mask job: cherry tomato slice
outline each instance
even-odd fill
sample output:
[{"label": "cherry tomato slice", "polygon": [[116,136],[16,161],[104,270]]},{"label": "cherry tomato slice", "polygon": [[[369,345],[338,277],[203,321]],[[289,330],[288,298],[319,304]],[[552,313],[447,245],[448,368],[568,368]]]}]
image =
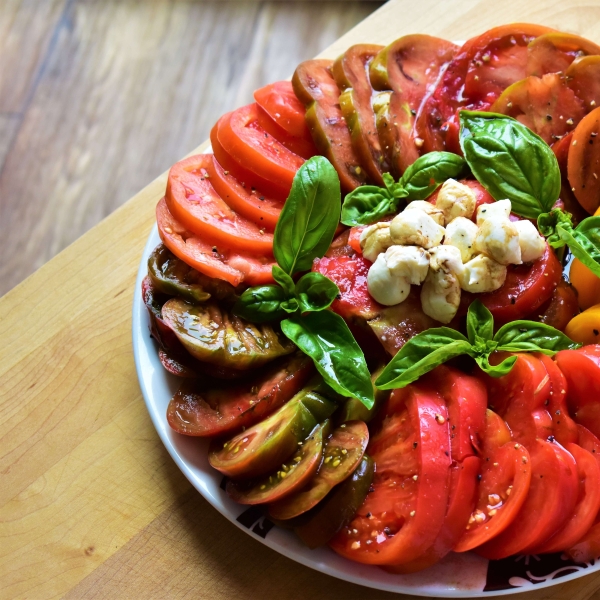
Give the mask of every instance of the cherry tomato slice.
[{"label": "cherry tomato slice", "polygon": [[562,268],[552,249],[547,245],[544,255],[539,259],[530,264],[516,265],[509,266],[505,282],[502,287],[493,292],[479,295],[480,300],[494,315],[496,325],[500,325],[532,315],[536,315],[539,307],[551,297],[554,290],[562,278]]},{"label": "cherry tomato slice", "polygon": [[576,461],[577,473],[579,481],[577,502],[570,518],[558,532],[547,541],[539,546],[530,550],[532,554],[552,553],[566,550],[578,542],[581,538],[592,526],[600,509],[600,468],[597,462],[590,452],[573,443],[566,446],[566,450],[570,452]]},{"label": "cherry tomato slice", "polygon": [[578,298],[576,293],[572,286],[562,278],[554,290],[550,299],[538,309],[539,317],[533,319],[563,331],[574,317],[579,314]]},{"label": "cherry tomato slice", "polygon": [[343,424],[334,431],[331,436],[325,443],[323,450],[323,461],[318,470],[304,488],[269,506],[269,513],[272,518],[283,520],[290,519],[306,512],[318,504],[335,486],[339,484],[352,474],[362,459],[369,440],[369,434],[366,424],[360,420]]},{"label": "cherry tomato slice", "polygon": [[569,85],[578,97],[582,100],[587,111],[590,111],[600,104],[600,56],[595,55],[578,58],[570,65],[565,74]]},{"label": "cherry tomato slice", "polygon": [[448,481],[450,462],[449,430],[446,407],[440,395],[428,386],[414,383],[404,388],[393,392],[389,400],[381,409],[374,427],[368,450],[377,466],[371,492],[349,525],[340,531],[330,544],[334,551],[352,560],[367,564],[394,565],[408,562],[428,549],[436,539],[443,525],[448,501]]},{"label": "cherry tomato slice", "polygon": [[217,383],[207,386],[205,381],[195,382],[182,386],[170,401],[167,411],[167,419],[171,428],[178,433],[191,436],[215,436],[237,431],[244,427],[248,428],[276,410],[300,390],[314,370],[310,360],[302,355],[293,357],[244,382],[232,385],[228,382]]},{"label": "cherry tomato slice", "polygon": [[169,212],[166,202],[163,198],[158,204],[156,210],[156,215],[158,230],[162,241],[171,252],[187,264],[207,276],[225,280],[234,286],[238,285],[243,281],[250,285],[258,285],[273,282],[272,274],[273,258],[258,256],[217,247],[210,239],[202,239],[189,231],[178,221]]},{"label": "cherry tomato slice", "polygon": [[272,253],[273,235],[262,230],[257,226],[231,209],[216,192],[211,183],[210,174],[207,169],[213,167],[213,155],[205,154],[188,158],[174,165],[169,173],[165,200],[171,214],[189,230],[199,236],[211,238],[217,244],[225,247],[267,255]]},{"label": "cherry tomato slice", "polygon": [[293,89],[292,83],[288,81],[278,81],[259,89],[254,92],[254,97],[257,104],[284,130],[293,137],[311,139],[310,133],[305,121],[305,110],[304,106],[296,96]]},{"label": "cherry tomato slice", "polygon": [[527,497],[518,514],[504,531],[485,544],[476,549],[477,553],[489,559],[498,560],[514,554],[528,553],[546,541],[560,529],[570,517],[577,501],[578,487],[577,467],[572,455],[556,442],[552,443],[541,440],[537,440],[528,446],[531,458],[531,481]]},{"label": "cherry tomato slice", "polygon": [[309,481],[316,472],[323,458],[322,454],[323,440],[323,425],[318,424],[295,453],[279,466],[276,471],[249,484],[242,482],[228,481],[226,488],[227,493],[235,502],[248,505],[263,504],[280,500],[300,489]]}]

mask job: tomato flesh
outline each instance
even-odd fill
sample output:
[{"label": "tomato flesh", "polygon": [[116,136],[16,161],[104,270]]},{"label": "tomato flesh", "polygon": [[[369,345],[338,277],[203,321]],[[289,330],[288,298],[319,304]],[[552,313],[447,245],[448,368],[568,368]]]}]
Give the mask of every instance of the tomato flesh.
[{"label": "tomato flesh", "polygon": [[538,309],[539,314],[537,319],[533,319],[545,324],[549,325],[563,332],[569,323],[579,312],[578,297],[572,286],[562,278],[554,290],[550,299]]},{"label": "tomato flesh", "polygon": [[310,139],[310,133],[305,121],[305,109],[303,104],[299,101],[294,92],[292,83],[288,81],[278,81],[259,89],[254,92],[254,97],[257,104],[283,129],[291,136],[298,138],[303,138]]}]

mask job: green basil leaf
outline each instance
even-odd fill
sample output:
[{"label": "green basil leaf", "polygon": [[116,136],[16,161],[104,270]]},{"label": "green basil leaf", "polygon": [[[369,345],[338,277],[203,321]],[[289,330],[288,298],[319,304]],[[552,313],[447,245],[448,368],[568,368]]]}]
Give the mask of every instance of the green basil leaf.
[{"label": "green basil leaf", "polygon": [[281,305],[286,299],[286,295],[284,291],[280,286],[274,285],[266,285],[246,289],[233,306],[233,312],[240,317],[254,323],[259,323],[271,321],[286,317],[286,312],[282,310]]},{"label": "green basil leaf", "polygon": [[371,185],[358,187],[347,195],[344,200],[341,211],[341,222],[346,225],[350,226],[363,225],[369,224],[379,220],[387,215],[392,214],[398,211],[399,201],[391,195],[387,189]]},{"label": "green basil leaf", "polygon": [[290,275],[289,275],[278,266],[274,265],[272,268],[272,275],[274,279],[283,289],[285,293],[288,298],[294,297],[295,293],[295,285],[294,281]]},{"label": "green basil leaf", "polygon": [[382,178],[384,182],[385,187],[392,197],[397,199],[401,199],[407,197],[407,192],[406,191],[400,182],[395,182],[393,176],[389,173],[383,173]]},{"label": "green basil leaf", "polygon": [[296,298],[291,298],[281,303],[281,309],[289,314],[293,314],[299,311],[300,305]]},{"label": "green basil leaf", "polygon": [[299,302],[299,307],[302,312],[306,312],[319,311],[328,308],[339,293],[339,288],[333,281],[320,273],[311,272],[304,275],[298,282],[295,288],[295,292]]},{"label": "green basil leaf", "polygon": [[560,209],[554,209],[547,213],[543,213],[538,216],[537,221],[538,228],[540,232],[546,239],[550,246],[554,248],[562,248],[566,243],[557,230],[557,226],[559,223],[566,225],[572,229],[572,222],[570,214],[564,212]]},{"label": "green basil leaf", "polygon": [[384,390],[404,387],[441,364],[457,356],[470,353],[471,345],[465,336],[454,330],[446,327],[428,329],[418,334],[407,342],[390,361],[375,383],[376,387]]},{"label": "green basil leaf", "polygon": [[600,216],[595,216],[584,219],[574,230],[569,226],[561,223],[557,226],[557,230],[562,239],[566,242],[572,254],[597,276],[600,277]]},{"label": "green basil leaf", "polygon": [[560,194],[561,178],[557,160],[551,149],[543,140],[524,125],[510,117],[493,113],[477,112],[462,110],[460,114],[460,144],[467,162],[476,178],[491,194],[497,200],[508,198],[511,202],[513,212],[527,218],[537,218],[541,213],[549,212]]},{"label": "green basil leaf", "polygon": [[295,175],[290,194],[280,214],[274,234],[274,253],[276,261],[285,272],[292,276],[296,272],[310,270],[314,259],[322,257],[330,245],[339,222],[340,214],[341,197],[339,177],[333,166],[325,157],[315,156],[305,162]]},{"label": "green basil leaf", "polygon": [[478,298],[469,305],[467,317],[467,333],[469,341],[474,345],[478,339],[487,341],[493,339],[493,317],[490,311],[483,304]]},{"label": "green basil leaf", "polygon": [[467,164],[464,158],[454,153],[434,151],[423,155],[407,168],[399,183],[406,190],[408,199],[413,200],[425,199],[447,179],[459,177],[466,170]]},{"label": "green basil leaf", "polygon": [[540,352],[548,355],[552,355],[561,350],[578,348],[582,345],[575,342],[560,331],[548,325],[532,321],[518,320],[507,324],[500,328],[494,337],[494,341],[498,344],[497,350],[515,352]]},{"label": "green basil leaf", "polygon": [[345,322],[340,316],[330,311],[309,312],[301,317],[297,316],[284,320],[281,324],[282,332],[306,354],[312,358],[317,369],[330,387],[343,396],[357,398],[369,409],[374,405],[374,394],[369,372],[364,355]]},{"label": "green basil leaf", "polygon": [[498,365],[491,365],[489,362],[489,354],[487,355],[474,357],[477,363],[482,370],[491,376],[497,378],[508,374],[512,369],[517,359],[517,356],[512,356],[508,357]]}]

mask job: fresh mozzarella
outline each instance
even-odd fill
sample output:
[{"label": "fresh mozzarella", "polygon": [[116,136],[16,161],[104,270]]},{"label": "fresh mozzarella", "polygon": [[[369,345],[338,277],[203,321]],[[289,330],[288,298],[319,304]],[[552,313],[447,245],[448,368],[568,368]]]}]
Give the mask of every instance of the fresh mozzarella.
[{"label": "fresh mozzarella", "polygon": [[445,225],[449,224],[458,217],[471,218],[474,213],[476,205],[476,196],[473,190],[469,187],[453,179],[448,179],[442,186],[439,191],[436,201],[436,207],[443,212]]},{"label": "fresh mozzarella", "polygon": [[504,200],[500,200],[492,203],[480,205],[477,210],[477,225],[481,225],[483,221],[491,219],[495,220],[500,218],[504,218],[508,219],[511,211],[511,201],[506,199]]},{"label": "fresh mozzarella", "polygon": [[394,218],[391,223],[390,228],[391,238],[393,243],[399,245],[416,245],[427,249],[439,245],[442,241],[445,232],[444,228],[437,224],[433,218],[421,210],[405,210]]},{"label": "fresh mozzarella", "polygon": [[444,245],[450,245],[459,249],[461,254],[461,258],[464,263],[470,260],[475,253],[474,244],[478,229],[477,225],[467,218],[459,216],[455,218],[447,225],[445,234]]},{"label": "fresh mozzarella", "polygon": [[429,267],[430,255],[425,249],[415,246],[406,246],[392,245],[385,253],[385,260],[388,267],[394,276],[404,278],[414,285],[420,285],[426,277]]},{"label": "fresh mozzarella", "polygon": [[404,302],[410,291],[410,283],[404,278],[393,275],[386,262],[384,254],[380,254],[369,270],[367,278],[367,287],[370,294],[376,301],[383,305],[390,306]]},{"label": "fresh mozzarella", "polygon": [[542,257],[545,251],[546,245],[545,239],[539,233],[534,224],[527,220],[521,220],[514,223],[518,232],[519,240],[519,244],[521,252],[521,260],[524,262],[530,262],[538,259]]},{"label": "fresh mozzarella", "polygon": [[379,254],[386,251],[392,244],[390,233],[390,222],[380,222],[372,225],[363,230],[359,239],[361,247],[363,251],[363,256],[374,263]]},{"label": "fresh mozzarella", "polygon": [[411,202],[406,206],[405,211],[412,210],[420,210],[424,212],[430,216],[438,225],[443,226],[445,221],[444,220],[444,215],[443,211],[429,202],[424,200],[416,200]]},{"label": "fresh mozzarella", "polygon": [[459,278],[461,288],[466,291],[474,293],[478,293],[491,292],[500,288],[504,283],[507,273],[507,267],[495,261],[483,254],[479,254],[464,264],[464,268]]},{"label": "fresh mozzarella", "polygon": [[480,223],[474,243],[474,251],[483,253],[487,255],[497,262],[504,265],[513,264],[522,264],[519,240],[519,233],[514,223],[510,221],[507,217],[498,216],[493,218],[487,218]]}]

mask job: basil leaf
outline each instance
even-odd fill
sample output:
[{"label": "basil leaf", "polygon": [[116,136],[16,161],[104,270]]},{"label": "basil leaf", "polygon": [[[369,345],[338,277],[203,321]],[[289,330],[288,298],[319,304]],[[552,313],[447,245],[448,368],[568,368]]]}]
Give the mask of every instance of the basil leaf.
[{"label": "basil leaf", "polygon": [[272,275],[274,279],[283,289],[287,297],[294,297],[295,293],[295,285],[294,281],[290,275],[289,275],[278,266],[276,264],[272,268]]},{"label": "basil leaf", "polygon": [[383,173],[382,177],[385,187],[391,196],[394,198],[400,199],[406,197],[407,193],[406,191],[400,182],[395,182],[393,176],[389,173]]},{"label": "basil leaf", "polygon": [[574,230],[561,222],[557,227],[558,233],[568,246],[572,254],[597,276],[600,277],[600,216],[595,216],[584,219]]},{"label": "basil leaf", "polygon": [[345,322],[340,316],[330,311],[308,312],[301,317],[297,316],[282,321],[281,326],[283,333],[291,340],[306,354],[312,358],[317,369],[330,387],[343,396],[357,398],[369,409],[374,405],[374,392],[364,355]]},{"label": "basil leaf", "polygon": [[425,199],[447,179],[459,177],[466,169],[467,165],[465,159],[458,155],[448,152],[442,152],[434,151],[422,156],[407,168],[399,183],[406,191],[409,200]]},{"label": "basil leaf", "polygon": [[286,300],[286,295],[284,291],[280,286],[274,285],[266,285],[246,289],[233,306],[233,312],[240,317],[254,323],[260,323],[280,319],[286,317],[286,312],[281,309],[281,303]]},{"label": "basil leaf", "polygon": [[392,214],[398,211],[399,200],[393,197],[387,189],[371,185],[358,187],[347,195],[344,200],[341,211],[341,222],[345,225],[352,226],[369,224],[379,220],[387,215]]},{"label": "basil leaf", "polygon": [[561,350],[578,348],[582,345],[575,342],[559,330],[545,324],[531,321],[519,320],[507,324],[500,328],[493,339],[498,344],[497,351],[524,352],[540,352],[548,355],[552,355]]},{"label": "basil leaf", "polygon": [[560,209],[554,209],[547,213],[543,213],[538,216],[537,221],[538,228],[540,232],[546,239],[550,246],[554,248],[563,248],[566,242],[557,230],[557,225],[560,223],[572,229],[572,220],[570,214],[564,212]]},{"label": "basil leaf", "polygon": [[455,330],[445,327],[429,329],[413,337],[402,347],[385,368],[375,383],[376,387],[383,390],[401,388],[416,380],[424,374],[450,359],[460,355],[469,353],[471,345],[467,338]]},{"label": "basil leaf", "polygon": [[300,310],[303,312],[319,311],[328,308],[339,293],[339,288],[333,281],[320,273],[311,272],[304,275],[298,282],[295,288],[295,292],[298,299]]},{"label": "basil leaf", "polygon": [[493,317],[490,311],[483,304],[478,298],[470,304],[467,315],[467,333],[469,341],[474,345],[478,339],[483,340],[491,340],[493,336]]},{"label": "basil leaf", "polygon": [[517,359],[517,356],[512,356],[508,357],[498,365],[491,365],[489,362],[489,355],[481,356],[474,357],[477,363],[482,370],[491,376],[497,378],[508,374],[512,369]]},{"label": "basil leaf", "polygon": [[295,298],[291,298],[281,303],[281,309],[287,313],[290,314],[296,313],[299,309],[300,306],[298,300]]},{"label": "basil leaf", "polygon": [[493,113],[476,112],[462,110],[459,115],[460,121],[460,144],[467,162],[476,178],[491,194],[497,200],[507,198],[511,200],[513,212],[527,218],[536,218],[542,213],[550,210],[558,198],[560,192],[561,178],[557,160],[549,146],[538,136],[525,126],[510,117]]},{"label": "basil leaf", "polygon": [[290,275],[300,271],[311,270],[313,259],[322,257],[330,245],[339,222],[341,198],[339,177],[333,166],[325,157],[315,156],[305,162],[295,175],[289,196],[280,214],[274,234],[274,253],[276,261],[283,270]]}]

